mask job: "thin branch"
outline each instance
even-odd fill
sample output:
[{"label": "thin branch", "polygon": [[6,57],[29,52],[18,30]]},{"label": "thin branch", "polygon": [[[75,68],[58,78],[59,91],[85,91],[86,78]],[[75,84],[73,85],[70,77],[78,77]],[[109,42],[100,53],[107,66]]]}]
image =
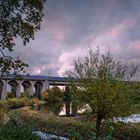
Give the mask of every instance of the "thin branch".
[{"label": "thin branch", "polygon": [[6,56],[2,50],[1,48],[0,51],[3,57],[11,59],[13,58],[9,56]]}]

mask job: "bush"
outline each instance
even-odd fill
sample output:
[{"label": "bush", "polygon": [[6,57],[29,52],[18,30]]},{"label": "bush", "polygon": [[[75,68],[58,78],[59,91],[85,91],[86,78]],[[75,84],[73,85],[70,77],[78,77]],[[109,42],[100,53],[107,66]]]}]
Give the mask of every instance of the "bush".
[{"label": "bush", "polygon": [[6,111],[10,110],[8,109],[13,109],[26,106],[31,106],[35,103],[34,102],[33,100],[29,100],[28,98],[24,97],[22,98],[9,98],[9,99],[4,101],[0,101],[0,109],[2,109]]},{"label": "bush", "polygon": [[22,97],[24,97],[29,98],[29,94],[27,90],[22,93]]},{"label": "bush", "polygon": [[[27,109],[18,109],[18,110],[10,111],[15,113],[14,114],[13,118],[18,118],[16,119],[38,130],[54,134],[62,136],[69,137],[70,139],[79,140],[96,140],[95,136],[96,132],[95,127],[95,122],[93,121],[86,121],[81,118],[80,120],[74,119],[72,118],[60,117],[49,114],[45,114],[31,110]],[[113,139],[115,140],[115,138],[119,140],[127,140],[128,138],[132,140],[139,140],[140,138],[140,124],[134,124],[116,123],[103,121],[101,128],[102,126],[99,139],[102,140],[109,140]]]},{"label": "bush", "polygon": [[116,123],[115,126],[115,132],[114,130],[113,134],[117,139],[124,140],[140,140],[140,132],[139,134],[140,130],[140,123],[126,123],[128,124],[124,123]]},{"label": "bush", "polygon": [[49,96],[48,101],[51,102],[58,102],[63,100],[64,93],[63,95],[63,93],[59,87],[56,86],[52,88],[49,90]]},{"label": "bush", "polygon": [[33,106],[34,102],[33,103],[33,99],[31,100],[32,99],[28,100],[25,104],[25,106]]},{"label": "bush", "polygon": [[28,127],[21,124],[19,124],[15,121],[13,120],[9,122],[5,125],[0,127],[0,140],[40,140],[40,138],[39,138],[34,134],[33,134],[31,129],[28,128]]},{"label": "bush", "polygon": [[12,98],[7,100],[7,104],[9,109],[12,109],[25,106],[28,100],[28,98],[24,98],[26,97],[22,98],[19,99],[17,98]]},{"label": "bush", "polygon": [[93,140],[93,134],[95,134],[95,127],[94,123],[82,121],[70,118],[65,117],[61,117],[50,114],[46,114],[48,115],[42,113],[27,109],[18,109],[10,112],[14,112],[14,116],[12,116],[21,122],[22,122],[30,126],[31,126],[37,130],[42,131],[49,133],[54,134],[61,136],[73,138],[82,138],[79,140]]},{"label": "bush", "polygon": [[2,110],[0,110],[0,124],[2,124],[4,120],[4,118],[5,112]]},{"label": "bush", "polygon": [[14,92],[7,92],[8,97],[7,95],[8,98],[12,98],[16,97],[16,93]]},{"label": "bush", "polygon": [[49,98],[49,94],[47,90],[45,90],[42,95],[42,100],[47,101],[48,101]]},{"label": "bush", "polygon": [[3,101],[1,99],[0,101],[0,109],[2,109],[3,105]]}]

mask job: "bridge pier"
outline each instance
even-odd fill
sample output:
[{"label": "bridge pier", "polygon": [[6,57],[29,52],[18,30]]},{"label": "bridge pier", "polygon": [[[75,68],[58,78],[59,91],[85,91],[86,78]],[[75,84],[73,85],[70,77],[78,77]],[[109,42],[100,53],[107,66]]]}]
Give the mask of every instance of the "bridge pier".
[{"label": "bridge pier", "polygon": [[34,89],[33,91],[35,82],[33,81],[30,82],[31,84],[28,91],[29,91],[29,96],[32,97],[34,96]]},{"label": "bridge pier", "polygon": [[7,81],[5,80],[2,81],[3,83],[1,96],[1,100],[6,100],[7,96],[6,90],[7,86]]},{"label": "bridge pier", "polygon": [[[40,96],[44,90],[49,89],[49,86],[52,85],[56,85],[65,86],[69,83],[70,79],[65,77],[46,76],[28,75],[22,75],[18,77],[20,78],[16,78],[15,75],[9,75],[5,76],[0,76],[0,98],[1,100],[5,100],[7,98],[8,94],[6,92],[10,90],[11,89],[9,96],[10,97],[15,97],[19,98],[23,95],[21,95],[22,85],[24,89],[24,91],[27,91],[29,95],[29,97],[36,96],[36,97],[40,97]],[[10,84],[11,88],[9,86]]]},{"label": "bridge pier", "polygon": [[49,89],[50,84],[49,83],[46,79],[44,83],[43,82],[43,87],[42,92],[43,92],[47,89]]},{"label": "bridge pier", "polygon": [[21,82],[20,80],[17,84],[16,91],[16,97],[19,98],[21,97]]}]

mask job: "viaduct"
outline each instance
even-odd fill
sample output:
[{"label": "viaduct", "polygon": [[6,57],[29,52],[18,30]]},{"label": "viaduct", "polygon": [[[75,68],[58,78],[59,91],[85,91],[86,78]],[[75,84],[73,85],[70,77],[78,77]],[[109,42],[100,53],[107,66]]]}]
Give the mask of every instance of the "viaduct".
[{"label": "viaduct", "polygon": [[11,87],[11,92],[14,92],[17,98],[21,97],[21,88],[23,88],[23,91],[27,91],[30,97],[35,96],[35,97],[39,97],[44,90],[49,89],[49,86],[52,85],[63,86],[67,86],[69,84],[70,80],[70,78],[66,77],[60,77],[48,76],[30,75],[9,75],[5,76],[1,76],[0,79],[0,99],[2,100],[6,100],[8,95],[7,94],[7,89],[9,84]]}]

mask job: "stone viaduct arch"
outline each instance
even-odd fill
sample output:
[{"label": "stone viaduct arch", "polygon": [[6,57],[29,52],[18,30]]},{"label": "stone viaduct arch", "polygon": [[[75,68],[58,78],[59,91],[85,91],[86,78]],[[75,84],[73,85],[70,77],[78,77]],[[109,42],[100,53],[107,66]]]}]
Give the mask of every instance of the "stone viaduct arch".
[{"label": "stone viaduct arch", "polygon": [[13,94],[13,97],[16,97],[16,93],[18,85],[18,82],[15,80],[11,80],[6,83],[11,86],[11,92],[10,90],[11,94]]},{"label": "stone viaduct arch", "polygon": [[31,82],[27,80],[26,80],[22,82],[23,90],[24,92],[29,90],[31,86]]},{"label": "stone viaduct arch", "polygon": [[37,81],[36,83],[35,81],[34,88],[35,86],[35,91],[34,96],[38,98],[40,98],[41,94],[43,91],[43,83],[41,81]]},{"label": "stone viaduct arch", "polygon": [[5,100],[7,97],[6,88],[7,90],[7,85],[9,85],[11,86],[11,90],[14,94],[14,96],[18,98],[22,96],[21,92],[22,86],[23,88],[24,93],[25,91],[28,92],[30,98],[31,97],[36,97],[40,98],[41,93],[46,89],[49,89],[49,86],[52,85],[65,86],[69,84],[70,80],[69,78],[63,77],[44,76],[32,75],[18,75],[18,76],[13,75],[9,75],[7,76],[1,76],[0,79],[0,98],[1,100]]}]

